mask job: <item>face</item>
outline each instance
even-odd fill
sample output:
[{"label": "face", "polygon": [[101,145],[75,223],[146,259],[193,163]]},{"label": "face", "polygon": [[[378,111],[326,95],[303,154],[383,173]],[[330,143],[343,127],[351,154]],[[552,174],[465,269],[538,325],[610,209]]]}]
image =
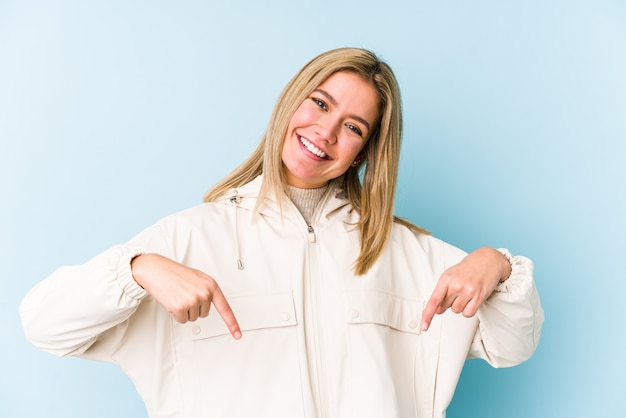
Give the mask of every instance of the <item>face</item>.
[{"label": "face", "polygon": [[359,156],[379,118],[378,105],[378,95],[374,86],[357,74],[350,72],[336,72],[313,91],[298,108],[293,115],[288,126],[282,149],[282,158],[288,184],[300,188],[316,188],[324,186],[330,180],[342,175]]}]

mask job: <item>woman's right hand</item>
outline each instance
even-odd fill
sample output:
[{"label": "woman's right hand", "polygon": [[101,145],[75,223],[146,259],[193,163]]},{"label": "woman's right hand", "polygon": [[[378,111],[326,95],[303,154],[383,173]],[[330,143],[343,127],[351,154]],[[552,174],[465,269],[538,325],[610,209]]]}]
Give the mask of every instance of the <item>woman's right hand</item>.
[{"label": "woman's right hand", "polygon": [[208,275],[198,270],[193,269],[157,254],[143,254],[134,258],[131,263],[132,274],[136,282],[141,286],[165,308],[178,322],[183,323],[208,316],[212,302],[227,326],[232,336],[236,339],[241,338],[241,330],[231,308],[216,281]]}]

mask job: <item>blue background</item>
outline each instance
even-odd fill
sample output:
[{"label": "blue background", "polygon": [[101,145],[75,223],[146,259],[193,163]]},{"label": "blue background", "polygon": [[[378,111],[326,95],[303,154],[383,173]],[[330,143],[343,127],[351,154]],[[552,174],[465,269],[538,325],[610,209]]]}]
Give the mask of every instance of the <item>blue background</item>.
[{"label": "blue background", "polygon": [[252,151],[260,137],[279,92],[291,76],[314,55],[342,45],[371,48],[391,64],[401,84],[405,114],[405,132],[396,212],[469,252],[482,245],[503,246],[532,258],[547,318],[537,355],[519,367],[496,370],[479,361],[468,361],[449,412],[449,417],[625,417],[624,285],[626,142],[626,4],[622,1],[415,1],[411,2],[319,1],[212,2],[208,1],[0,1],[0,321],[0,417],[145,417],[147,412],[129,380],[114,365],[56,357],[34,349],[23,337],[17,312],[24,293],[60,265],[81,263],[113,244],[124,241],[160,217],[200,202],[204,192]]}]

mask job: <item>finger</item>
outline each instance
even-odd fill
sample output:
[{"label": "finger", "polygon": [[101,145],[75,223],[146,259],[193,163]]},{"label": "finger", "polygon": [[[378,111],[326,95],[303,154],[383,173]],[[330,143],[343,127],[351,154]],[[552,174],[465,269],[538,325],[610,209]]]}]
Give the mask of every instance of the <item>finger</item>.
[{"label": "finger", "polygon": [[465,307],[462,312],[463,316],[467,317],[468,318],[473,317],[476,313],[480,304],[479,300],[477,298],[473,298],[475,299],[470,300]]},{"label": "finger", "polygon": [[241,339],[241,331],[239,325],[231,308],[221,290],[217,287],[214,292],[212,302],[215,307],[227,326],[232,336],[236,339]]},{"label": "finger", "polygon": [[465,308],[467,305],[467,300],[464,298],[458,297],[451,303],[450,307],[453,312],[457,314],[463,312]]},{"label": "finger", "polygon": [[207,317],[210,311],[211,302],[209,301],[208,301],[204,303],[199,307],[199,317],[203,318]]},{"label": "finger", "polygon": [[171,312],[171,314],[177,322],[183,324],[189,321],[189,315],[187,311],[178,311],[174,312]]},{"label": "finger", "polygon": [[192,322],[197,320],[199,315],[199,307],[194,306],[188,310],[188,320]]},{"label": "finger", "polygon": [[431,296],[424,309],[422,316],[421,323],[421,327],[422,331],[427,331],[433,318],[436,313],[443,313],[446,309],[441,306],[441,304],[445,297],[447,292],[447,286],[441,285],[437,285],[434,290]]}]

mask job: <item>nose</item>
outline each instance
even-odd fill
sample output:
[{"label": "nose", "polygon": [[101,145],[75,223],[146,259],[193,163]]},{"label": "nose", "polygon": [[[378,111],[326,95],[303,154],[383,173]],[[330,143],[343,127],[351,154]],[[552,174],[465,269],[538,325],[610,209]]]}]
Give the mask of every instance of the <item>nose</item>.
[{"label": "nose", "polygon": [[331,115],[326,115],[322,118],[321,118],[316,127],[316,133],[320,139],[325,141],[330,144],[333,144],[337,142],[338,128],[339,130],[340,122],[337,118],[335,118]]}]

